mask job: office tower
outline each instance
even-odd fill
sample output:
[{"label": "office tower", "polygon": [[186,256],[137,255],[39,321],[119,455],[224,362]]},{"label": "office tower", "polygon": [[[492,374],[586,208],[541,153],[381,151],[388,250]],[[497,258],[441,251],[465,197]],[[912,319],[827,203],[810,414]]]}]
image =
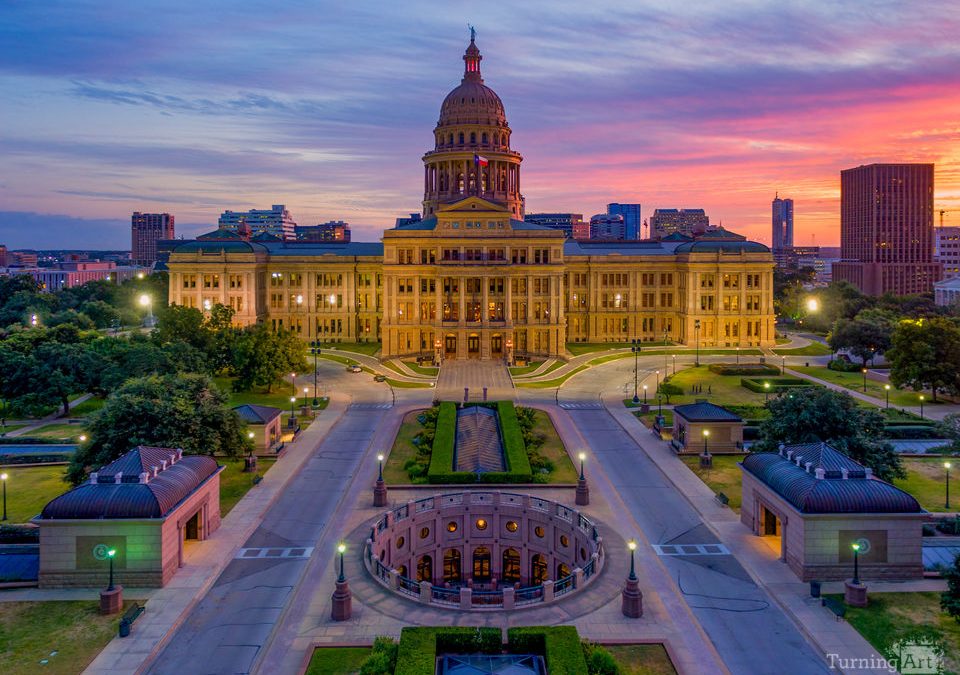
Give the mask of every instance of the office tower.
[{"label": "office tower", "polygon": [[619,240],[621,241],[626,239],[626,229],[625,220],[622,215],[596,214],[590,218],[590,234],[589,238],[592,240]]},{"label": "office tower", "polygon": [[625,239],[632,240],[640,239],[641,235],[641,204],[637,203],[630,204],[626,203],[608,203],[606,212],[610,215],[620,215],[624,218],[625,234]]},{"label": "office tower", "polygon": [[794,237],[794,203],[792,199],[780,199],[778,193],[772,203],[772,248],[774,252],[793,247]]},{"label": "office tower", "polygon": [[131,261],[136,265],[151,266],[157,261],[157,240],[174,238],[175,221],[174,216],[168,213],[149,213],[133,212],[131,220]]},{"label": "office tower", "polygon": [[709,218],[703,209],[656,209],[649,222],[651,239],[660,239],[675,232],[688,236],[694,236],[705,233],[710,227]]},{"label": "office tower", "polygon": [[943,278],[947,279],[960,276],[960,226],[938,227],[935,232],[935,260],[943,267]]},{"label": "office tower", "polygon": [[551,228],[561,230],[571,239],[574,235],[574,229],[577,224],[583,224],[583,215],[578,213],[538,213],[534,214],[525,214],[524,221]]},{"label": "office tower", "polygon": [[218,222],[220,228],[235,231],[241,231],[241,225],[246,225],[253,236],[264,233],[286,240],[295,239],[295,231],[296,223],[284,205],[272,205],[272,209],[266,210],[252,209],[244,212],[224,211]]},{"label": "office tower", "polygon": [[933,210],[934,178],[934,164],[873,164],[841,171],[841,261],[833,265],[833,280],[847,280],[866,294],[877,295],[889,292],[900,295],[929,292],[942,273],[941,265],[933,260],[934,244]]},{"label": "office tower", "polygon": [[349,242],[351,239],[351,231],[348,223],[341,221],[328,221],[328,222],[310,226],[295,225],[295,233],[297,241],[305,241],[318,242],[322,241],[339,242]]}]

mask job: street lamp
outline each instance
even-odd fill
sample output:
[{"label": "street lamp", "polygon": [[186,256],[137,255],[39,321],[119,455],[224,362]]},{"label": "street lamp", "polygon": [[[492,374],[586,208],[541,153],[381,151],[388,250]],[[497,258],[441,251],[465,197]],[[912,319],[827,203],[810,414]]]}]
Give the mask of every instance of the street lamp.
[{"label": "street lamp", "polygon": [[579,480],[585,480],[584,467],[584,463],[587,455],[583,452],[579,453],[580,467],[580,473]]},{"label": "street lamp", "polygon": [[676,354],[672,354],[672,361],[673,365],[672,370],[672,374],[675,375],[676,373]]},{"label": "street lamp", "polygon": [[950,509],[950,494],[949,490],[950,480],[950,475],[951,463],[947,460],[943,465],[945,469],[946,473],[946,480],[945,484],[946,490],[945,509]]},{"label": "street lamp", "polygon": [[321,352],[321,343],[318,339],[311,342],[310,352],[314,355],[315,364],[314,375],[314,395],[312,403],[314,407],[319,406],[318,393],[318,358]]},{"label": "street lamp", "polygon": [[381,481],[383,480],[382,468],[383,468],[384,454],[378,454],[377,457],[379,465],[378,476],[378,480]]},{"label": "street lamp", "polygon": [[640,339],[633,339],[631,343],[631,350],[634,354],[635,358],[634,377],[634,392],[633,403],[635,404],[639,403],[638,388],[638,356],[641,350]]},{"label": "street lamp", "polygon": [[920,408],[920,414],[922,420],[924,417],[924,404],[925,396],[921,394],[920,396],[919,394]]},{"label": "street lamp", "polygon": [[860,547],[860,543],[853,543],[851,546],[853,550],[854,554],[854,575],[852,581],[853,585],[860,585],[859,572],[858,559]]},{"label": "street lamp", "polygon": [[339,554],[339,576],[337,582],[342,583],[345,581],[344,566],[344,555],[346,548],[345,543],[341,543],[337,545],[337,550]]},{"label": "street lamp", "polygon": [[106,591],[114,591],[114,575],[113,571],[114,567],[114,558],[116,553],[116,549],[111,549],[107,551],[107,555],[109,562],[109,582]]},{"label": "street lamp", "polygon": [[647,395],[648,385],[644,384],[642,387],[644,395],[643,400],[643,404],[647,406]]},{"label": "street lamp", "polygon": [[700,365],[699,357],[700,337],[699,339],[701,324],[700,319],[696,319],[694,323],[695,332],[696,338],[696,350],[695,367]]},{"label": "street lamp", "polygon": [[7,512],[7,486],[8,474],[4,472],[5,473],[0,474],[0,482],[2,482],[3,486],[2,490],[3,494],[3,506],[2,521],[6,521],[8,519]]},{"label": "street lamp", "polygon": [[659,392],[660,382],[660,372],[658,369],[656,372],[655,370],[656,380],[656,384],[655,393]]},{"label": "street lamp", "polygon": [[580,451],[579,456],[580,462],[580,474],[577,483],[575,498],[575,503],[580,506],[589,505],[589,489],[586,480],[584,470],[584,464],[586,457],[586,453]]},{"label": "street lamp", "polygon": [[635,571],[635,551],[637,547],[637,542],[631,539],[628,543],[628,547],[630,551],[631,565],[629,579],[632,580],[636,580],[637,578]]},{"label": "street lamp", "polygon": [[817,299],[812,297],[807,300],[806,304],[808,312],[814,312],[818,311],[819,307],[819,303]]},{"label": "street lamp", "polygon": [[296,384],[295,380],[296,374],[297,373],[293,372],[291,374],[291,379],[292,391],[295,397],[296,393]]},{"label": "street lamp", "polygon": [[768,382],[764,382],[764,384],[765,404],[770,399],[768,399],[770,388],[770,383]]},{"label": "street lamp", "polygon": [[152,311],[152,299],[150,295],[146,294],[140,294],[138,301],[141,307],[146,308],[147,314],[144,321],[144,326],[149,328],[153,326],[154,322]]},{"label": "street lamp", "polygon": [[308,406],[307,398],[309,387],[305,386],[303,388],[304,399],[303,404],[304,408]]},{"label": "street lamp", "polygon": [[373,494],[375,507],[382,507],[387,506],[387,489],[383,477],[383,466],[384,456],[382,453],[377,455],[377,459],[379,464],[378,469],[378,477],[375,483]]},{"label": "street lamp", "polygon": [[863,390],[865,394],[867,390],[867,368],[862,368],[863,382]]},{"label": "street lamp", "polygon": [[885,406],[888,410],[889,407],[889,398],[891,386],[890,384],[884,384],[886,402]]},{"label": "street lamp", "polygon": [[740,354],[740,348],[738,345],[736,348],[736,362],[737,366],[739,366]]},{"label": "street lamp", "polygon": [[290,396],[291,410],[291,415],[289,425],[292,429],[296,424],[296,419],[295,410],[296,396]]},{"label": "street lamp", "polygon": [[781,355],[781,376],[785,375],[785,355]]},{"label": "street lamp", "polygon": [[704,456],[709,457],[708,445],[708,441],[710,433],[709,429],[703,429],[702,433],[704,441]]},{"label": "street lamp", "polygon": [[86,441],[87,440],[87,436],[85,434],[81,434],[79,437],[79,440],[81,443]]}]

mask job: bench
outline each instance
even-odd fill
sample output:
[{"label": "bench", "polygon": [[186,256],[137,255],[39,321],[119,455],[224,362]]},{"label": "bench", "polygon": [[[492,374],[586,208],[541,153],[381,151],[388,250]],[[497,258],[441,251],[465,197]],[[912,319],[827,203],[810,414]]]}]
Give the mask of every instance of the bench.
[{"label": "bench", "polygon": [[832,598],[827,598],[823,597],[821,601],[823,606],[827,607],[830,611],[834,613],[838,622],[845,616],[846,610],[846,606],[842,601]]},{"label": "bench", "polygon": [[729,502],[729,497],[722,492],[718,492],[715,497],[720,504],[726,506]]},{"label": "bench", "polygon": [[129,636],[132,624],[144,613],[145,607],[138,603],[134,602],[127,610],[121,619],[119,626],[119,637],[123,638]]}]

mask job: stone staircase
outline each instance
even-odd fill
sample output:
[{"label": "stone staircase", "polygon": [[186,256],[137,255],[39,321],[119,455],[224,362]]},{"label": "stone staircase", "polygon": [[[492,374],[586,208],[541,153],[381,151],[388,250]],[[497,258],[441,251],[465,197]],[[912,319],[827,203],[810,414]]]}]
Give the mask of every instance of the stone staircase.
[{"label": "stone staircase", "polygon": [[505,471],[505,466],[502,445],[499,432],[496,411],[480,406],[474,406],[458,411],[454,467],[456,471],[463,471],[476,473]]}]

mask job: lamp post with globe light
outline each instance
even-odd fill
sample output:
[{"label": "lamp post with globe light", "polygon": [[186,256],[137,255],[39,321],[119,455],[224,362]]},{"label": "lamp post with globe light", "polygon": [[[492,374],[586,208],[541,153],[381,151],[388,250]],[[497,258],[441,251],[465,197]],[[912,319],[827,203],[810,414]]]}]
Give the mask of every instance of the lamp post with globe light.
[{"label": "lamp post with globe light", "polygon": [[296,426],[297,422],[295,411],[296,396],[290,396],[291,410],[291,414],[288,426],[293,429]]},{"label": "lamp post with globe light", "polygon": [[332,601],[331,618],[335,621],[345,621],[351,619],[352,609],[352,594],[349,588],[344,569],[344,554],[346,550],[346,543],[340,542],[336,549],[339,556],[339,574],[336,580],[335,586],[335,590],[332,596]]},{"label": "lamp post with globe light", "polygon": [[2,521],[6,521],[8,519],[7,510],[7,487],[8,475],[5,471],[4,473],[0,474],[0,482],[2,482],[3,502],[3,506]]},{"label": "lamp post with globe light", "polygon": [[920,415],[921,419],[924,419],[924,406],[925,396],[921,394],[920,396],[919,394],[920,410]]},{"label": "lamp post with globe light", "polygon": [[639,404],[638,385],[638,357],[641,350],[641,342],[638,338],[631,341],[631,350],[634,355],[634,389],[633,404]]},{"label": "lamp post with globe light", "polygon": [[945,503],[945,507],[948,511],[950,508],[950,476],[951,462],[947,461],[943,464],[946,474],[945,484],[946,494]]},{"label": "lamp post with globe light", "polygon": [[575,504],[583,506],[589,504],[589,488],[585,477],[584,468],[584,463],[587,455],[583,452],[580,452],[578,456],[580,461],[580,474],[577,483],[575,500]]},{"label": "lamp post with globe light", "polygon": [[146,294],[140,294],[138,301],[140,305],[146,309],[147,314],[144,320],[144,327],[151,328],[154,326],[155,322],[154,316],[152,312],[152,299],[150,295]]},{"label": "lamp post with globe light", "polygon": [[378,477],[375,483],[374,492],[374,507],[383,507],[387,506],[387,488],[383,476],[383,464],[385,457],[382,453],[377,455],[378,465]]},{"label": "lamp post with globe light", "polygon": [[642,600],[642,593],[639,589],[639,582],[635,568],[635,552],[637,548],[636,540],[631,540],[626,543],[630,554],[630,571],[621,595],[621,612],[625,617],[632,618],[637,618],[641,617],[643,613]]},{"label": "lamp post with globe light", "polygon": [[889,408],[889,398],[891,386],[890,384],[886,384],[884,385],[885,395],[885,406],[888,410]]}]

